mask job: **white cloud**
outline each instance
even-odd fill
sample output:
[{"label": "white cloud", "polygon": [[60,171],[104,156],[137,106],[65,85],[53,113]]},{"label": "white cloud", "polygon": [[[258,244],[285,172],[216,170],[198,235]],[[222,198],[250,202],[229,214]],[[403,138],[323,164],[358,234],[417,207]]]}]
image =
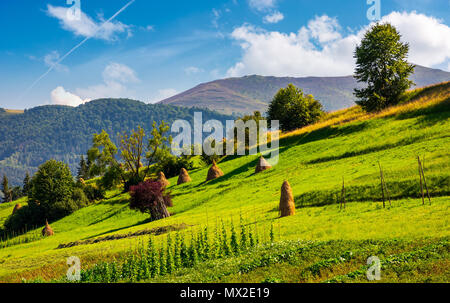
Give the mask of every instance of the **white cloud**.
[{"label": "white cloud", "polygon": [[277,23],[283,20],[284,19],[284,15],[280,12],[276,11],[271,14],[267,15],[263,18],[263,22],[268,23]]},{"label": "white cloud", "polygon": [[321,43],[323,43],[339,39],[341,38],[341,34],[339,33],[340,27],[338,22],[336,18],[331,18],[325,15],[324,15],[311,20],[308,23],[308,29],[310,30],[310,34],[312,38],[317,39]]},{"label": "white cloud", "polygon": [[155,102],[161,101],[176,95],[178,94],[178,91],[176,89],[170,88],[166,88],[168,89],[164,89],[158,90],[158,91],[156,95],[150,98],[150,102],[153,103],[157,103]]},{"label": "white cloud", "polygon": [[127,97],[130,93],[126,85],[124,84],[131,83],[136,83],[140,82],[136,74],[132,69],[125,65],[113,62],[106,66],[102,74],[103,79],[103,83],[85,88],[79,88],[76,90],[77,94],[86,98],[94,99],[105,98],[112,98]]},{"label": "white cloud", "polygon": [[65,90],[62,86],[58,86],[58,87],[54,89],[51,93],[51,103],[57,105],[64,105],[73,106],[75,107],[81,104],[83,104],[91,100],[87,99],[83,99],[78,96]]},{"label": "white cloud", "polygon": [[45,64],[49,67],[52,67],[52,65],[54,69],[58,71],[63,71],[67,72],[68,70],[67,66],[63,65],[57,62],[60,60],[60,55],[58,51],[53,51],[45,56],[44,55],[44,60]]},{"label": "white cloud", "polygon": [[47,14],[58,19],[63,29],[73,32],[75,35],[84,37],[95,38],[110,41],[117,40],[117,34],[126,32],[129,37],[131,34],[131,27],[118,21],[107,22],[102,26],[105,20],[102,18],[97,22],[83,12],[81,10],[79,18],[74,18],[71,14],[70,8],[66,7],[56,7],[49,4],[47,7]]},{"label": "white cloud", "polygon": [[274,8],[276,5],[277,0],[249,0],[249,3],[250,7],[259,11],[266,11],[266,10]]},{"label": "white cloud", "polygon": [[[267,31],[247,24],[235,29],[230,36],[240,43],[243,53],[241,60],[228,70],[227,76],[239,76],[251,74],[257,74],[271,76],[340,76],[353,74],[355,63],[353,56],[353,52],[367,30],[368,26],[355,33],[349,32],[344,35],[336,19],[324,16],[314,18],[295,33],[283,33],[275,31]],[[382,22],[388,21],[398,28],[403,37],[403,41],[410,42],[410,54],[409,61],[419,65],[432,66],[446,63],[450,56],[450,28],[439,20],[416,12],[408,13],[398,13],[394,12],[383,18]]]},{"label": "white cloud", "polygon": [[105,68],[102,74],[105,82],[110,82],[112,81],[125,83],[130,82],[139,82],[139,80],[136,75],[135,71],[133,70],[129,67],[123,64],[113,62],[108,65]]},{"label": "white cloud", "polygon": [[191,75],[199,73],[204,71],[203,69],[193,66],[191,66],[184,69],[184,70],[187,75]]},{"label": "white cloud", "polygon": [[450,27],[441,20],[415,12],[407,13],[394,12],[384,17],[383,16],[382,21],[387,21],[393,24],[398,29],[402,36],[402,40],[410,43],[410,61],[420,65],[431,66],[437,65],[446,62],[450,57]]}]

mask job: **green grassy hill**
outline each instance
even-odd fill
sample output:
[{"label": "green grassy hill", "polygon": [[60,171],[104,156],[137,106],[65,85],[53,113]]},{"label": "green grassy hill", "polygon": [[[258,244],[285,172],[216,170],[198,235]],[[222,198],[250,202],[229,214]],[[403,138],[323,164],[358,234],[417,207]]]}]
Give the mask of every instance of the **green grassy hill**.
[{"label": "green grassy hill", "polygon": [[[108,193],[107,199],[83,209],[59,221],[50,223],[56,235],[44,239],[39,237],[39,229],[1,243],[0,248],[0,281],[41,280],[62,279],[67,268],[66,257],[79,256],[84,270],[102,261],[123,260],[127,252],[134,251],[140,243],[148,241],[148,233],[152,233],[157,247],[167,240],[167,230],[177,230],[189,240],[191,235],[208,226],[210,242],[214,239],[215,226],[223,223],[229,236],[232,224],[239,231],[241,223],[252,231],[260,244],[241,255],[202,262],[189,269],[181,269],[171,274],[147,280],[158,282],[344,282],[365,281],[366,259],[371,256],[380,257],[382,264],[382,282],[450,282],[450,260],[449,255],[450,219],[450,82],[412,92],[410,103],[398,106],[377,114],[365,114],[357,107],[332,113],[319,123],[281,136],[279,163],[270,170],[254,175],[257,156],[231,157],[223,159],[219,164],[225,176],[205,183],[207,168],[200,168],[189,172],[193,182],[176,186],[176,178],[170,179],[174,206],[169,210],[173,214],[170,218],[148,223],[148,216],[128,209],[128,194],[122,194],[120,189]],[[284,180],[289,180],[295,196],[296,215],[279,219],[277,209],[280,196],[280,188]],[[417,155],[425,156],[425,174],[432,201],[422,205],[418,172]],[[378,161],[382,164],[393,205],[382,208]],[[338,202],[344,176],[347,202],[345,209],[340,209]],[[0,206],[0,222],[13,211],[14,203]],[[269,243],[271,231],[275,243]],[[172,240],[178,232],[171,231]]]}]

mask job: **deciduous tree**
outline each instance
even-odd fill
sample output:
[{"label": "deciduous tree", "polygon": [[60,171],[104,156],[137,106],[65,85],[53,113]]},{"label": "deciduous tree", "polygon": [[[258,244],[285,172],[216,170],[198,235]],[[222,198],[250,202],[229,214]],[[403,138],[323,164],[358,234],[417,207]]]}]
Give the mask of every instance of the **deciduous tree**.
[{"label": "deciduous tree", "polygon": [[408,63],[407,58],[410,44],[401,42],[401,36],[395,27],[388,23],[384,24],[377,23],[371,29],[367,31],[361,43],[356,49],[354,56],[356,59],[356,68],[354,76],[358,82],[363,82],[366,86],[360,89],[355,89],[355,95],[358,99],[357,104],[361,105],[366,111],[378,111],[390,106],[398,103],[401,99],[402,94],[414,84],[409,80],[409,76],[414,72],[414,65]]}]

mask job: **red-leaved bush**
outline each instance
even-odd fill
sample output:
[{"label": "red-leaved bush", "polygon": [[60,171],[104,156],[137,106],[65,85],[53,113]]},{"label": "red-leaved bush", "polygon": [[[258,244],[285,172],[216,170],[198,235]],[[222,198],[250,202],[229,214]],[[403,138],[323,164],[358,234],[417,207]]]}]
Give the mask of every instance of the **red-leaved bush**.
[{"label": "red-leaved bush", "polygon": [[135,186],[130,186],[130,193],[131,197],[130,202],[130,208],[138,210],[144,213],[149,213],[151,216],[151,220],[157,220],[171,216],[170,215],[165,205],[172,206],[170,195],[164,193],[164,189],[158,181],[150,180],[142,182]]}]

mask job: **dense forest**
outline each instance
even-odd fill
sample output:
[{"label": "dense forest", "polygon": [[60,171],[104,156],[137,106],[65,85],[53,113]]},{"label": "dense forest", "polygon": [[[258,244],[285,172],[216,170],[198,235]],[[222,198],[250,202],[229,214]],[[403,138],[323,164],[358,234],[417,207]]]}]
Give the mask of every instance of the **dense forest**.
[{"label": "dense forest", "polygon": [[138,125],[142,126],[146,132],[150,133],[153,121],[159,122],[163,120],[170,123],[177,119],[192,121],[194,112],[199,111],[203,112],[203,120],[216,119],[222,121],[234,118],[205,109],[187,108],[175,106],[158,104],[146,104],[142,102],[128,99],[98,99],[76,107],[50,105],[37,107],[27,110],[23,114],[13,115],[0,115],[0,175],[6,174],[13,185],[21,184],[26,172],[34,173],[39,165],[52,158],[69,164],[72,172],[76,171],[80,155],[85,153],[92,143],[93,134],[105,130],[111,135],[113,142],[117,143],[117,133],[137,128]]}]

